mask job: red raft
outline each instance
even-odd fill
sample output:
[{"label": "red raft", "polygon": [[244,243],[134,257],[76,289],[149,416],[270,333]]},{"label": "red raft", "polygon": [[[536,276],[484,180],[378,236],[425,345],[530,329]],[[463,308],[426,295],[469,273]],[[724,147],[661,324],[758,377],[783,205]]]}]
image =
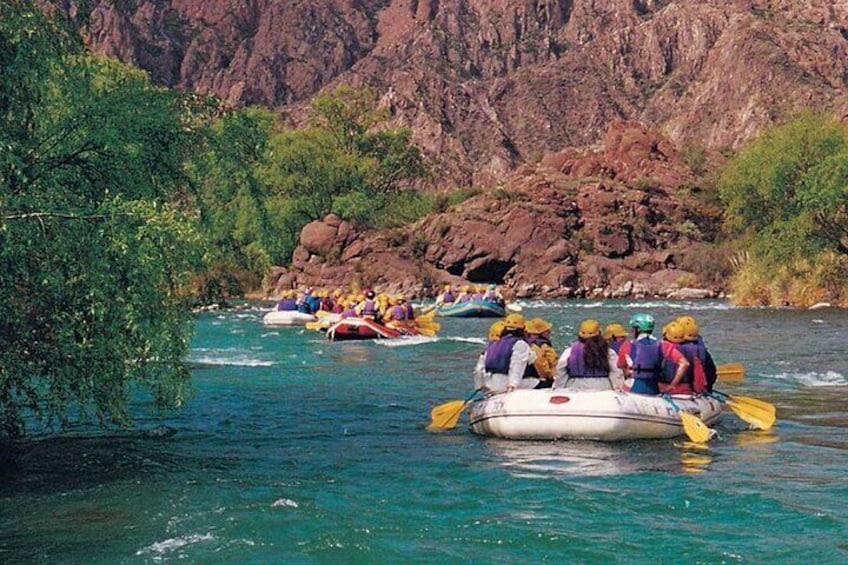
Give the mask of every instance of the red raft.
[{"label": "red raft", "polygon": [[327,338],[332,341],[379,339],[388,339],[420,334],[414,327],[402,322],[391,322],[393,328],[369,319],[351,317],[343,319],[330,326],[326,332]]}]

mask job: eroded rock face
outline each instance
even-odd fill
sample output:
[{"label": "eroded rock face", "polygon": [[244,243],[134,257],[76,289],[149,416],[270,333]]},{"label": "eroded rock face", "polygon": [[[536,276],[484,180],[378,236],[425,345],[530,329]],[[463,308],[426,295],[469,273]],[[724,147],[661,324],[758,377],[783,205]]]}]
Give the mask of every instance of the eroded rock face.
[{"label": "eroded rock face", "polygon": [[[679,268],[676,259],[694,240],[691,235],[678,229],[693,213],[677,195],[658,186],[660,182],[686,183],[692,180],[669,143],[655,132],[636,123],[616,122],[606,137],[609,145],[579,156],[571,149],[546,157],[539,167],[522,167],[500,190],[483,193],[444,213],[432,215],[401,231],[360,233],[333,215],[304,227],[291,269],[277,274],[275,289],[296,285],[340,285],[352,282],[420,295],[430,294],[444,283],[460,284],[498,282],[517,296],[567,297],[580,296],[614,297],[666,295],[681,296],[714,296],[718,290],[687,287],[701,275]],[[634,171],[651,171],[657,178],[646,183]],[[585,176],[588,169],[598,176]]]},{"label": "eroded rock face", "polygon": [[[293,116],[318,91],[344,83],[377,87],[396,124],[412,128],[415,142],[437,163],[445,187],[473,184],[489,188],[509,177],[518,167],[564,147],[586,147],[602,141],[615,120],[636,120],[662,130],[677,147],[697,146],[710,150],[736,148],[766,127],[808,107],[848,116],[848,3],[829,0],[737,0],[717,3],[698,0],[616,0],[527,2],[516,0],[383,0],[365,3],[334,0],[161,0],[69,2],[39,0],[75,16],[92,51],[143,67],[161,84],[215,94],[234,105],[258,104],[291,110]],[[644,146],[642,154],[665,151],[667,147]],[[583,162],[583,174],[595,170],[598,163]],[[641,141],[621,139],[620,146]]]}]

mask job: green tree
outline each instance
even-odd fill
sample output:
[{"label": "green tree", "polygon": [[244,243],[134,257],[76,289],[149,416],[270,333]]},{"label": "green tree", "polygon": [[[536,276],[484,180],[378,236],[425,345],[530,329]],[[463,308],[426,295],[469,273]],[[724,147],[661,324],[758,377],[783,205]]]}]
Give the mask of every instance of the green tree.
[{"label": "green tree", "polygon": [[151,85],[143,74],[115,63],[97,60],[81,54],[58,28],[28,3],[16,0],[0,5],[0,242],[0,375],[0,434],[11,436],[22,433],[29,418],[52,427],[93,421],[103,425],[128,424],[127,400],[135,389],[149,391],[157,407],[178,407],[186,398],[190,374],[185,363],[193,322],[184,293],[185,283],[200,265],[202,242],[195,227],[195,214],[184,207],[192,201],[182,169],[192,145],[181,99]]},{"label": "green tree", "polygon": [[726,205],[726,226],[730,232],[743,235],[750,241],[754,252],[762,258],[779,262],[829,249],[845,250],[845,218],[847,176],[848,138],[845,127],[835,120],[816,114],[805,114],[795,120],[766,132],[730,162],[718,181],[720,194]]},{"label": "green tree", "polygon": [[845,126],[832,118],[812,113],[805,113],[793,121],[769,130],[729,162],[719,181],[720,195],[727,207],[725,226],[730,233],[738,235],[747,251],[731,284],[731,289],[739,302],[805,304],[825,300],[843,303],[848,297],[848,286],[833,283],[841,273],[848,271],[848,151],[848,132]]}]

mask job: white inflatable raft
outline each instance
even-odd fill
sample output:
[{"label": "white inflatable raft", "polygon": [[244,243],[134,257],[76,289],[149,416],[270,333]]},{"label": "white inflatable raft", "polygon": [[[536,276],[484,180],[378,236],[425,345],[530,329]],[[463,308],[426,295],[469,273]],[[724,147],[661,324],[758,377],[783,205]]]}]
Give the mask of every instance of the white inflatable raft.
[{"label": "white inflatable raft", "polygon": [[283,311],[273,310],[264,315],[262,320],[263,324],[270,326],[304,326],[306,323],[316,321],[316,317],[312,315],[296,311]]},{"label": "white inflatable raft", "polygon": [[[472,432],[483,435],[511,439],[545,440],[558,439],[578,439],[608,441],[667,438],[684,435],[680,416],[670,402],[658,396],[650,396],[611,391],[573,392],[561,389],[519,390],[508,393],[496,394],[474,402],[470,408],[469,423]],[[722,404],[710,396],[672,396],[673,400],[679,409],[698,416],[709,426],[721,415]]]}]

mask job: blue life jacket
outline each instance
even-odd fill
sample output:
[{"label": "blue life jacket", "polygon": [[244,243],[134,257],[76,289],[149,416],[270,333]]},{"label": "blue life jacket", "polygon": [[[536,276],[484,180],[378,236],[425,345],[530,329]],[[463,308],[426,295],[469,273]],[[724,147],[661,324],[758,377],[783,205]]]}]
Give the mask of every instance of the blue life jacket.
[{"label": "blue life jacket", "polygon": [[509,370],[512,352],[514,346],[521,338],[512,335],[508,335],[502,337],[496,341],[490,342],[487,347],[485,357],[485,370],[491,373],[509,374]]},{"label": "blue life jacket", "polygon": [[660,342],[652,336],[647,336],[633,341],[630,352],[630,357],[633,364],[631,369],[633,378],[639,380],[645,380],[655,382],[659,380],[662,361],[662,354]]},{"label": "blue life jacket", "polygon": [[577,341],[571,345],[570,354],[567,363],[567,370],[570,378],[588,378],[609,377],[609,372],[599,368],[590,368],[585,365],[584,352],[585,348],[584,343]]}]

